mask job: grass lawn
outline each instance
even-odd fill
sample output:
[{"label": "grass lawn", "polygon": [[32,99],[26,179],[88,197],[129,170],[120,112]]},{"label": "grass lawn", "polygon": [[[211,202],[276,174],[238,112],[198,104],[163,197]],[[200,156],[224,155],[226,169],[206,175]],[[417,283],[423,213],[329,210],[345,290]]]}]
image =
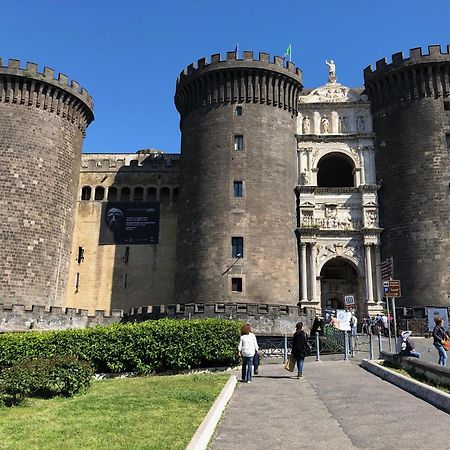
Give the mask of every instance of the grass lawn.
[{"label": "grass lawn", "polygon": [[7,449],[184,449],[229,377],[228,375],[201,374],[105,380],[94,382],[91,389],[85,395],[78,395],[72,398],[28,399],[23,406],[11,407],[0,407],[0,449]]},{"label": "grass lawn", "polygon": [[450,389],[445,386],[444,386],[434,383],[422,376],[418,376],[403,369],[400,369],[392,367],[383,363],[381,365],[385,367],[387,369],[394,371],[403,375],[407,377],[412,378],[423,383],[436,388],[444,392],[445,393],[450,394]]}]

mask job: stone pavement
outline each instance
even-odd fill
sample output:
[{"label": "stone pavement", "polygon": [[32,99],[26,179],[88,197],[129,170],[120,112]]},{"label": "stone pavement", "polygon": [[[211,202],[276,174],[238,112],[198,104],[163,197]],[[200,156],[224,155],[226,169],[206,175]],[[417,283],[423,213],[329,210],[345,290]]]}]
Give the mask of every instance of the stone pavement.
[{"label": "stone pavement", "polygon": [[326,361],[316,362],[312,356],[306,359],[304,379],[297,380],[279,364],[265,364],[260,366],[259,376],[255,376],[251,384],[239,382],[210,443],[210,448],[214,450],[225,449],[267,450],[280,449],[422,449],[447,446],[450,427],[450,416],[421,400],[360,368],[357,361]]}]

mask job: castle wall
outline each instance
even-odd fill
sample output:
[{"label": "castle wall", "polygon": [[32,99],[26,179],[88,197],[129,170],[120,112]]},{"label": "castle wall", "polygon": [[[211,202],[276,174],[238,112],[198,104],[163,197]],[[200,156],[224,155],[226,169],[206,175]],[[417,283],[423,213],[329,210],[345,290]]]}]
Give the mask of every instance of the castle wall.
[{"label": "castle wall", "polygon": [[75,214],[74,210],[80,166],[81,148],[85,129],[92,119],[92,100],[84,90],[80,92],[76,81],[69,87],[66,76],[60,75],[56,81],[52,70],[46,68],[43,74],[37,73],[36,65],[28,63],[27,69],[20,69],[18,61],[10,60],[8,67],[2,67],[0,62],[0,211],[2,219],[0,223],[0,302],[62,306],[65,299],[68,270]]},{"label": "castle wall", "polygon": [[[170,155],[154,157],[146,155],[84,154],[79,186],[76,213],[77,218],[74,234],[66,307],[85,309],[91,314],[96,310],[106,310],[120,309],[127,311],[133,307],[173,303],[173,293],[175,266],[175,256],[178,174],[178,155]],[[100,229],[104,226],[102,214],[108,201],[108,193],[112,187],[116,187],[119,201],[121,188],[129,188],[131,192],[130,202],[138,206],[143,201],[157,201],[160,207],[159,238],[158,244],[144,245],[129,245],[115,244],[105,245],[100,242]],[[91,200],[81,200],[83,187],[91,187]],[[144,196],[139,202],[133,197],[136,187],[143,188]],[[103,200],[95,200],[95,190],[99,187],[105,190]],[[83,258],[79,262],[78,255],[80,246],[83,250]],[[149,188],[153,190],[155,197],[150,198]],[[164,188],[169,197],[165,197]]]},{"label": "castle wall", "polygon": [[450,57],[448,53],[441,53],[439,47],[430,47],[430,55],[424,55],[420,49],[411,50],[410,58],[403,58],[402,53],[393,55],[393,62],[388,65],[385,60],[378,61],[376,70],[365,69],[365,78],[367,91],[372,101],[374,126],[378,139],[376,154],[377,174],[381,185],[380,194],[381,221],[385,230],[382,236],[382,258],[394,257],[394,277],[402,282],[402,297],[399,304],[411,306],[430,305],[448,306],[450,297],[450,231],[448,224],[450,213],[449,191],[450,173],[449,151],[445,137],[450,131],[450,114],[444,108],[449,96]]},{"label": "castle wall", "polygon": [[[188,68],[187,75],[183,73],[177,87],[176,104],[181,116],[182,146],[182,163],[178,225],[177,268],[175,283],[175,300],[180,303],[203,302],[230,302],[298,304],[298,271],[295,238],[295,162],[296,146],[295,133],[296,99],[301,86],[299,73],[294,71],[293,65],[284,68],[279,58],[276,64],[269,63],[267,55],[260,54],[260,61],[254,61],[252,52],[244,52],[244,60],[237,60],[233,52],[227,54],[227,61],[220,62],[217,55],[213,55],[211,64],[204,66],[204,60],[199,61],[199,71]],[[243,238],[243,256],[232,252],[232,237]],[[233,190],[233,181],[243,181],[243,197],[237,197]],[[236,148],[235,136],[243,136],[243,149]],[[233,287],[233,279],[242,280],[242,289]],[[242,107],[242,116],[237,113],[236,106]]]}]

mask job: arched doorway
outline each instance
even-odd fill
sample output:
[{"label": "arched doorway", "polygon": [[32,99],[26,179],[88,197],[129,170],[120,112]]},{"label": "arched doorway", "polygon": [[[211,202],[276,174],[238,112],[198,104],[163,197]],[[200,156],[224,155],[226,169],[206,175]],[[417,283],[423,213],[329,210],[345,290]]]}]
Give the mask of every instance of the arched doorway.
[{"label": "arched doorway", "polygon": [[342,257],[335,257],[325,263],[320,272],[321,288],[321,306],[324,317],[329,316],[331,311],[338,309],[345,309],[344,300],[345,295],[353,294],[355,298],[355,303],[356,315],[360,317],[365,313],[362,311],[361,292],[361,287],[360,278],[356,267],[348,260]]},{"label": "arched doorway", "polygon": [[318,168],[317,183],[318,187],[355,187],[354,172],[354,163],[347,155],[337,152],[333,152],[323,156],[318,163]]}]

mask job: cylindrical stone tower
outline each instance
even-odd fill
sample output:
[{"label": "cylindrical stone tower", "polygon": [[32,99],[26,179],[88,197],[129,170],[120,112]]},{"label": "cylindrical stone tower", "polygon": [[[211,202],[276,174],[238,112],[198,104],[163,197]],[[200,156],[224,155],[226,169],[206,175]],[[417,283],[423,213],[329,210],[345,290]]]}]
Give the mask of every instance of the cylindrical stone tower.
[{"label": "cylindrical stone tower", "polygon": [[82,141],[86,128],[93,119],[92,98],[73,80],[69,86],[67,76],[61,74],[55,79],[53,69],[45,68],[43,73],[38,73],[36,64],[28,63],[25,69],[21,68],[18,60],[9,60],[8,66],[4,67],[0,58],[0,290],[0,303],[18,303],[27,306],[34,304],[64,306],[74,220],[74,214],[80,166]]},{"label": "cylindrical stone tower", "polygon": [[203,302],[241,302],[259,304],[298,304],[298,275],[295,230],[296,132],[297,99],[302,87],[301,71],[289,62],[285,66],[282,58],[276,57],[270,62],[268,53],[260,53],[256,60],[251,52],[243,52],[243,59],[237,59],[236,52],[228,52],[225,60],[221,60],[219,54],[212,55],[209,64],[205,58],[199,60],[197,67],[190,65],[179,77],[176,90],[175,103],[181,117],[180,127],[182,134],[181,157],[181,178],[178,229],[175,299],[180,303]]},{"label": "cylindrical stone tower", "polygon": [[379,193],[381,219],[384,230],[382,237],[382,258],[394,256],[394,277],[402,283],[402,298],[399,304],[407,306],[450,305],[450,162],[450,54],[441,52],[440,46],[429,46],[429,54],[423,54],[420,48],[411,49],[409,58],[404,58],[402,53],[392,54],[392,63],[388,64],[385,59],[377,61],[375,71],[368,67],[364,72],[366,89],[372,104],[374,130],[377,137],[376,161],[377,175],[381,187]]}]

